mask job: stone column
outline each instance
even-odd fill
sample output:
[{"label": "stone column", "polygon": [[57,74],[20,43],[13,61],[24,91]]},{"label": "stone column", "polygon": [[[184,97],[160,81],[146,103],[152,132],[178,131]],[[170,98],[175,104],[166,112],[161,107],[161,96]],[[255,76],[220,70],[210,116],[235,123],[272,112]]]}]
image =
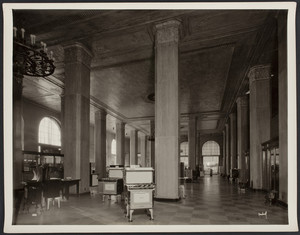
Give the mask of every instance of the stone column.
[{"label": "stone column", "polygon": [[141,143],[141,163],[142,167],[146,167],[146,154],[147,144],[147,140],[146,135],[141,135],[140,139]]},{"label": "stone column", "polygon": [[245,168],[245,151],[247,151],[249,147],[249,103],[248,99],[249,99],[248,95],[240,97],[237,100],[237,149],[238,163],[238,167],[240,170],[240,175],[239,177],[240,181],[245,182],[246,178],[245,173],[246,173]]},{"label": "stone column", "polygon": [[155,56],[155,129],[155,159],[156,197],[166,199],[179,199],[178,183],[179,171],[179,123],[180,119],[179,112],[179,90],[178,67],[178,52],[179,28],[180,22],[173,20],[156,25]]},{"label": "stone column", "polygon": [[230,154],[230,142],[229,135],[230,137],[229,128],[229,124],[227,123],[225,124],[226,140],[226,175],[229,176],[230,174],[231,165]]},{"label": "stone column", "polygon": [[236,131],[236,113],[231,113],[230,116],[230,146],[231,164],[231,169],[237,168],[237,141],[236,136],[237,138]]},{"label": "stone column", "polygon": [[[286,29],[287,21],[287,16],[285,12],[280,12],[278,19],[278,60],[278,69],[279,109],[279,171],[279,199],[288,204],[288,157],[293,157],[288,155],[288,114],[288,94],[287,96],[288,85],[287,78],[288,80],[287,71],[287,33]],[[291,109],[289,112],[293,112]],[[291,167],[297,167],[296,165]]]},{"label": "stone column", "polygon": [[77,43],[64,47],[65,61],[65,114],[65,138],[64,173],[65,177],[71,177],[74,179],[81,179],[79,189],[79,193],[88,192],[89,190],[89,164],[90,114],[90,65],[92,54],[81,44]]},{"label": "stone column", "polygon": [[138,148],[138,134],[137,130],[131,130],[130,135],[130,165],[136,165],[138,162],[137,156]]},{"label": "stone column", "polygon": [[270,140],[270,118],[271,114],[270,109],[270,72],[271,70],[270,65],[259,65],[251,68],[248,75],[249,79],[250,95],[249,106],[250,116],[250,183],[254,189],[262,189],[262,151],[261,144],[266,141]]},{"label": "stone column", "polygon": [[196,164],[196,147],[197,129],[197,117],[193,116],[192,115],[189,119],[189,129],[188,134],[189,152],[189,167],[193,170],[195,170]]},{"label": "stone column", "polygon": [[116,124],[116,146],[117,164],[122,165],[126,164],[125,163],[125,123],[121,121],[117,121]]},{"label": "stone column", "polygon": [[225,128],[222,132],[223,136],[223,154],[222,152],[223,156],[223,161],[222,174],[225,175],[226,175],[226,131]]},{"label": "stone column", "polygon": [[23,188],[23,185],[21,184],[22,180],[22,167],[23,163],[22,144],[22,114],[23,110],[22,103],[22,93],[23,75],[17,74],[14,73],[13,78],[13,184],[14,182],[13,187],[14,190]]},{"label": "stone column", "polygon": [[96,166],[95,170],[99,177],[99,178],[103,178],[106,177],[106,116],[107,114],[105,110],[97,110],[95,114],[95,132],[94,130],[95,136],[95,160]]}]

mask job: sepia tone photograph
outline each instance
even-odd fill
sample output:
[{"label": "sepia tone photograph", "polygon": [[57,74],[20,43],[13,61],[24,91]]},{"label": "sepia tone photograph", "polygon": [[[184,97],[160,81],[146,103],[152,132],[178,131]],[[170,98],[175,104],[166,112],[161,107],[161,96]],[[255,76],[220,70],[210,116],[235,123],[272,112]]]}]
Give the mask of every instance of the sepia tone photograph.
[{"label": "sepia tone photograph", "polygon": [[226,4],[176,3],[129,4],[123,3],[81,4],[7,4],[4,8],[4,42],[5,46],[4,106],[7,111],[4,117],[4,130],[10,137],[4,142],[5,212],[5,232],[75,232],[192,231],[297,231],[296,113],[290,110],[296,110],[295,3],[279,3],[273,4],[251,4],[242,7],[237,3]]}]

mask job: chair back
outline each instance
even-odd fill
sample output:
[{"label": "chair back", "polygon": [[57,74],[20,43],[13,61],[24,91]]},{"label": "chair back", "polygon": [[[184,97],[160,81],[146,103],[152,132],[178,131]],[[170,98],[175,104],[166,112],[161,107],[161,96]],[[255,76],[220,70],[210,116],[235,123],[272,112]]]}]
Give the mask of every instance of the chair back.
[{"label": "chair back", "polygon": [[44,181],[43,189],[44,197],[47,198],[52,198],[59,197],[60,195],[60,191],[62,187],[62,184],[60,179],[56,179],[58,180],[50,180]]}]

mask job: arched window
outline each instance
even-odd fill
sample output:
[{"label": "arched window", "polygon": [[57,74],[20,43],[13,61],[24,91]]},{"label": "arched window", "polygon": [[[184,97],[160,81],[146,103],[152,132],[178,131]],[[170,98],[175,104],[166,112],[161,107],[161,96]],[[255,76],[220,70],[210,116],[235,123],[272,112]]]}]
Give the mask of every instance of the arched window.
[{"label": "arched window", "polygon": [[204,143],[202,147],[203,165],[205,175],[206,174],[211,174],[209,173],[218,174],[219,172],[219,162],[220,148],[218,143],[214,141],[208,141]]},{"label": "arched window", "polygon": [[220,148],[218,143],[214,141],[208,141],[203,145],[202,150],[202,155],[205,156],[211,156],[211,155],[215,156],[219,156],[220,154]]},{"label": "arched window", "polygon": [[39,143],[42,144],[52,145],[57,146],[61,146],[61,133],[59,125],[55,119],[47,117],[46,117],[42,119],[39,126]]}]

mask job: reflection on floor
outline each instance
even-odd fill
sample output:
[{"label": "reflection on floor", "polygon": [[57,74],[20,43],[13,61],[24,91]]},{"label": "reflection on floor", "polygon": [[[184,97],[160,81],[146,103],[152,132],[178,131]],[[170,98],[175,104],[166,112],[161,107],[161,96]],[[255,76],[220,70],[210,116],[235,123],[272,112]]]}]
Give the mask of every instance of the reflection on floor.
[{"label": "reflection on floor", "polygon": [[[143,225],[199,225],[214,224],[218,225],[231,224],[288,224],[288,213],[287,209],[277,206],[264,205],[264,198],[265,194],[261,192],[255,192],[248,190],[243,194],[239,193],[236,185],[232,185],[225,179],[219,176],[215,175],[213,177],[207,176],[203,177],[196,183],[185,183],[186,194],[186,198],[176,202],[161,202],[155,201],[154,208],[154,220],[150,221],[144,210],[138,210],[133,213],[133,222],[129,223],[124,213],[125,209],[123,201],[116,201],[113,196],[110,201],[106,198],[103,203],[102,196],[98,195],[92,197],[88,194],[77,197],[70,197],[69,201],[62,202],[60,210],[55,206],[51,206],[49,211],[44,211],[36,216],[31,216],[35,209],[31,207],[29,213],[20,212],[17,220],[17,224],[60,225],[114,225],[118,224]],[[267,216],[258,216],[258,213],[267,211]]]}]

